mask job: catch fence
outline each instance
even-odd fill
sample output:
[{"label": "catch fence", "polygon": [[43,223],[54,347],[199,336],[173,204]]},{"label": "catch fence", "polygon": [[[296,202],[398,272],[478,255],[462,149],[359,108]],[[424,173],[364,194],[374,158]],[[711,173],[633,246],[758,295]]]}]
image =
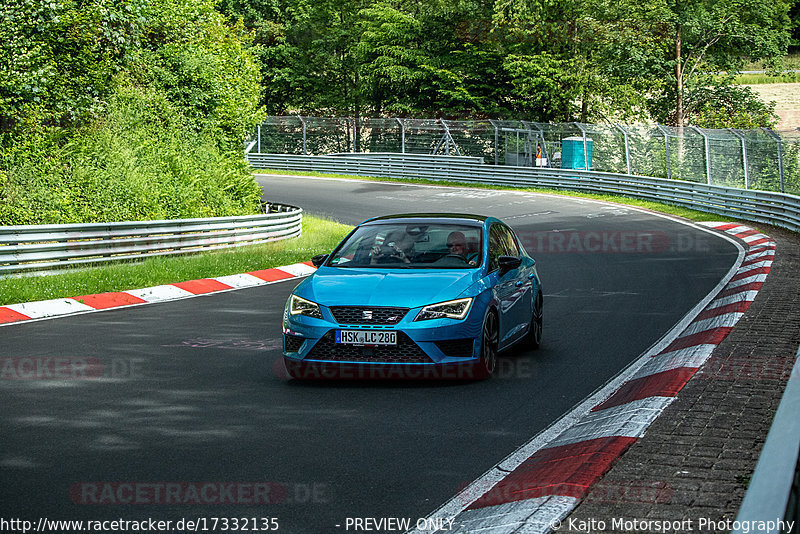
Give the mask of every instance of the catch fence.
[{"label": "catch fence", "polygon": [[618,124],[546,123],[511,120],[486,120],[454,121],[438,119],[370,118],[325,118],[292,115],[268,117],[255,133],[247,148],[248,154],[280,154],[321,155],[343,153],[383,153],[426,154],[482,157],[487,164],[533,167],[583,169],[675,179],[728,187],[800,194],[800,131],[707,129],[691,126],[679,128],[655,124],[622,125]]}]

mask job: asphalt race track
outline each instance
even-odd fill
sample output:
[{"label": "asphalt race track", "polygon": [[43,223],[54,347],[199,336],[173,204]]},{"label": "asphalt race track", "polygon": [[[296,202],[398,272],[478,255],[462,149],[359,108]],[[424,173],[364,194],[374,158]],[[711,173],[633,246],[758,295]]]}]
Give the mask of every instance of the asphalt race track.
[{"label": "asphalt race track", "polygon": [[464,383],[298,383],[286,380],[280,364],[280,321],[285,299],[298,280],[170,302],[0,327],[0,353],[7,361],[66,362],[67,369],[79,368],[74,379],[27,379],[4,372],[0,385],[2,439],[0,443],[0,517],[30,520],[172,520],[205,520],[197,531],[222,532],[221,518],[240,518],[239,530],[256,530],[250,518],[277,518],[280,532],[303,534],[347,532],[347,518],[422,518],[630,364],[715,287],[737,258],[734,245],[692,226],[632,208],[587,200],[509,192],[260,175],[266,199],[301,206],[307,212],[354,224],[374,215],[404,212],[469,212],[499,216],[514,227],[537,262],[545,293],[544,347],[538,352],[514,352],[501,358],[498,376],[488,381]]}]

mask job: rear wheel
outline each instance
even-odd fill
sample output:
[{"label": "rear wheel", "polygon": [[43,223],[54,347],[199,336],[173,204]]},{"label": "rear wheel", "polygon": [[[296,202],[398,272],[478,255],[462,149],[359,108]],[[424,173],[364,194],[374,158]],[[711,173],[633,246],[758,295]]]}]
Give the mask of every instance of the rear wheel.
[{"label": "rear wheel", "polygon": [[541,292],[538,292],[535,302],[528,333],[526,340],[526,345],[530,348],[535,350],[541,346],[543,326],[543,301]]},{"label": "rear wheel", "polygon": [[497,366],[497,361],[499,330],[496,312],[490,311],[487,316],[483,326],[481,346],[481,355],[477,370],[478,378],[489,378],[494,372]]}]

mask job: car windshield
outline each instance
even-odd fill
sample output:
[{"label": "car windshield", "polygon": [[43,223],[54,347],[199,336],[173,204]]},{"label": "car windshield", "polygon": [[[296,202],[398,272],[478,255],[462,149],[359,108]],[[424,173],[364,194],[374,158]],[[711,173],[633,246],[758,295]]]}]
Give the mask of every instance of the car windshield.
[{"label": "car windshield", "polygon": [[385,223],[360,226],[329,258],[327,265],[336,267],[383,268],[468,269],[476,268],[481,264],[482,254],[482,227],[462,224],[446,223]]}]

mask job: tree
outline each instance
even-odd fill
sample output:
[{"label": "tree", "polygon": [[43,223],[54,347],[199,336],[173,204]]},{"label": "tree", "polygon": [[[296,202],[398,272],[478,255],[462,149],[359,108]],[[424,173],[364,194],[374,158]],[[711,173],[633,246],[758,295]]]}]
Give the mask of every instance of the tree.
[{"label": "tree", "polygon": [[698,100],[689,93],[721,83],[712,75],[720,71],[736,71],[748,60],[761,59],[774,60],[786,53],[789,40],[790,20],[788,14],[791,2],[786,0],[631,0],[592,0],[597,19],[616,31],[606,34],[613,38],[602,47],[609,71],[618,74],[638,72],[652,80],[649,108],[655,120],[683,126],[691,112],[686,108],[687,101]]},{"label": "tree", "polygon": [[77,124],[100,114],[104,99],[111,93],[113,76],[123,69],[126,61],[139,44],[143,4],[137,0],[98,0],[94,1],[68,0],[56,0],[45,2],[38,0],[20,0],[16,2],[4,2],[0,8],[0,62],[4,67],[0,72],[0,114],[8,125],[23,121],[32,114],[48,124]]}]

